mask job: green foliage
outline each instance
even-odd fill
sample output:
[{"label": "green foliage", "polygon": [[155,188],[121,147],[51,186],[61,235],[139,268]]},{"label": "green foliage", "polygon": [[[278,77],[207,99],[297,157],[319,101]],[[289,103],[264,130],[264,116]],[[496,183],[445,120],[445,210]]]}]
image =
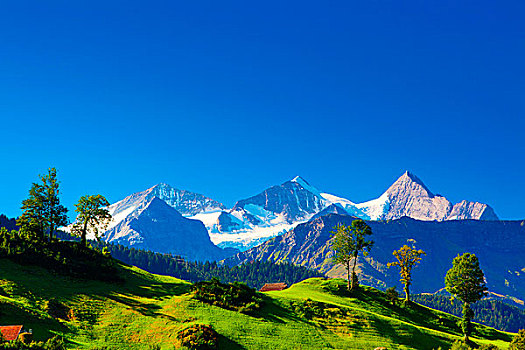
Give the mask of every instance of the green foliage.
[{"label": "green foliage", "polygon": [[448,270],[445,279],[446,290],[453,295],[466,303],[472,303],[476,302],[485,296],[487,289],[484,280],[484,275],[479,265],[479,261],[475,254],[465,253],[464,254],[453,259],[453,268]]},{"label": "green foliage", "polygon": [[261,308],[263,302],[262,298],[255,290],[240,282],[235,282],[228,284],[223,284],[217,279],[213,279],[210,281],[204,281],[195,283],[192,287],[192,290],[195,298],[206,303],[218,306],[227,309],[249,314]]},{"label": "green foliage", "polygon": [[517,335],[515,335],[510,344],[509,349],[510,350],[525,350],[525,329],[520,329]]},{"label": "green foliage", "polygon": [[181,330],[177,333],[177,337],[180,341],[182,345],[190,349],[203,350],[212,350],[218,348],[218,334],[211,326],[202,324],[195,324]]},{"label": "green foliage", "polygon": [[[365,256],[369,253],[374,243],[372,240],[366,240],[366,236],[373,234],[371,229],[361,218],[353,221],[350,226],[339,224],[335,227],[335,231],[332,232],[333,238],[332,250],[334,251],[333,262],[337,264],[343,264],[347,270],[348,282],[348,289],[351,290],[358,287],[359,283],[355,271],[359,252],[362,251]],[[353,259],[353,263],[352,274],[350,274],[350,263]]]},{"label": "green foliage", "polygon": [[397,266],[400,268],[400,280],[404,285],[405,297],[405,301],[408,302],[410,301],[410,297],[409,288],[412,283],[412,277],[411,273],[413,268],[422,260],[421,255],[427,255],[423,250],[417,250],[413,247],[405,245],[398,250],[394,250],[393,254],[397,261],[388,263],[387,265],[388,267]]},{"label": "green foliage", "polygon": [[22,232],[13,231],[9,232],[4,228],[0,228],[0,258],[7,258],[11,260],[22,264],[37,265],[63,274],[90,279],[96,279],[112,281],[118,281],[119,279],[116,273],[115,262],[113,259],[105,257],[102,253],[84,246],[76,242],[62,242],[55,240],[50,241],[44,240],[36,236],[27,235]]},{"label": "green foliage", "polygon": [[77,218],[71,230],[72,234],[81,238],[81,243],[87,246],[87,242],[86,238],[88,233],[92,233],[98,241],[101,233],[105,231],[108,225],[111,220],[111,216],[107,208],[109,206],[109,202],[101,194],[96,195],[82,196],[76,205]]},{"label": "green foliage", "polygon": [[313,300],[309,298],[299,300],[295,300],[290,303],[291,308],[297,316],[310,320],[317,318],[321,318],[326,319],[344,315],[347,313],[341,309],[328,304]]},{"label": "green foliage", "polygon": [[[485,300],[483,299],[478,302],[470,305],[475,315],[472,320],[498,329],[503,331],[512,332],[518,332],[519,328],[525,324],[525,310],[520,309],[498,300]],[[417,294],[411,298],[416,302],[438,310],[443,311],[458,316],[462,316],[463,303],[456,299],[451,301],[449,297],[442,295]]]},{"label": "green foliage", "polygon": [[395,306],[397,301],[399,297],[399,293],[397,291],[395,287],[390,287],[386,289],[385,294],[386,299],[389,301]]},{"label": "green foliage", "polygon": [[463,301],[464,305],[463,310],[463,316],[460,324],[467,343],[472,329],[471,324],[471,320],[474,314],[470,307],[470,303],[474,303],[481,299],[486,294],[487,288],[484,281],[484,275],[479,265],[478,258],[473,254],[466,253],[453,259],[453,267],[447,273],[445,279],[446,288],[449,293]]},{"label": "green foliage", "polygon": [[54,233],[57,228],[68,224],[67,213],[67,209],[60,204],[59,193],[59,183],[57,179],[57,173],[55,168],[50,168],[47,175],[39,175],[40,183],[33,183],[27,199],[23,200],[22,205],[23,213],[20,217],[17,223],[21,228],[21,231],[28,235],[42,238],[47,231],[51,240]]}]

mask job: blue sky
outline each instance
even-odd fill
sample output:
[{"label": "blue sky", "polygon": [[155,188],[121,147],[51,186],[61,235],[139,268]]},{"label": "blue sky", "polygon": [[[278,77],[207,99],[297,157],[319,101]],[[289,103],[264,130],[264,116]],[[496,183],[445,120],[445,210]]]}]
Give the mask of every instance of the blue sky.
[{"label": "blue sky", "polygon": [[102,193],[112,202],[161,182],[199,192],[232,206],[236,201],[300,174],[319,189],[361,202],[378,196],[407,169],[422,179],[432,191],[446,196],[453,201],[465,199],[488,202],[502,219],[525,219],[525,26],[523,1],[413,1],[267,2],[261,3],[202,1],[109,1],[11,1],[0,4],[0,88],[1,154],[0,212],[15,216],[32,182],[51,165],[59,170],[64,203],[71,209],[81,194]]}]

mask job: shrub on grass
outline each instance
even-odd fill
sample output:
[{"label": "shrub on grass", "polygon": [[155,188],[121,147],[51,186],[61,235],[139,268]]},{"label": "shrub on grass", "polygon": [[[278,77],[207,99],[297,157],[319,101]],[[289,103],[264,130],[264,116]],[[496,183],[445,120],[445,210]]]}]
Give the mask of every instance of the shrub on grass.
[{"label": "shrub on grass", "polygon": [[387,289],[386,288],[385,296],[387,300],[391,302],[394,307],[399,297],[399,294],[395,288],[396,287],[391,287]]},{"label": "shrub on grass", "polygon": [[477,349],[480,350],[497,350],[499,349],[496,345],[492,344],[483,344]]},{"label": "shrub on grass", "polygon": [[259,309],[260,309],[263,303],[262,297],[253,289],[242,283],[236,282],[228,284],[224,284],[215,278],[210,281],[204,281],[195,283],[192,287],[195,298],[206,303],[228,309],[250,314]]},{"label": "shrub on grass", "polygon": [[53,298],[45,302],[45,309],[50,316],[56,319],[60,319],[67,320],[69,317],[70,309],[65,305],[60,302],[54,298]]},{"label": "shrub on grass", "polygon": [[202,324],[195,324],[183,329],[177,333],[177,337],[180,341],[182,345],[190,349],[201,350],[210,350],[217,349],[218,338],[218,334],[211,326]]}]

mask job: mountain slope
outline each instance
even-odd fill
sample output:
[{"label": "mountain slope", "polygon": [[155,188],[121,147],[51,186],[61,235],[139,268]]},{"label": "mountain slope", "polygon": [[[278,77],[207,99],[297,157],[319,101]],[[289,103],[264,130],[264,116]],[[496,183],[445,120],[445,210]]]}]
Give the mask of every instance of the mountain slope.
[{"label": "mountain slope", "polygon": [[[0,258],[0,268],[2,272],[0,304],[0,324],[16,324],[23,322],[25,327],[33,329],[35,340],[43,340],[56,333],[68,340],[68,348],[83,349],[105,348],[114,349],[150,349],[157,345],[164,349],[180,349],[181,345],[176,336],[177,332],[191,324],[210,324],[219,334],[219,349],[356,349],[373,349],[382,345],[389,349],[428,350],[439,347],[449,348],[451,343],[461,336],[456,317],[416,305],[408,310],[393,308],[384,299],[383,293],[366,287],[361,294],[351,297],[341,294],[345,281],[338,280],[309,279],[283,291],[265,293],[265,306],[255,317],[206,304],[192,298],[189,283],[174,278],[149,274],[137,268],[119,266],[119,274],[124,283],[116,284],[65,278],[36,267],[18,265]],[[473,340],[481,344],[493,343],[505,349],[512,335],[482,326],[475,326]],[[74,311],[60,321],[50,315],[44,305],[51,298]]]},{"label": "mountain slope", "polygon": [[[394,285],[400,288],[398,270],[385,267],[387,263],[393,260],[392,251],[405,244],[414,244],[428,253],[413,273],[414,281],[412,288],[414,292],[433,292],[443,287],[445,273],[451,266],[452,259],[458,254],[468,251],[477,254],[487,279],[489,290],[499,294],[512,296],[525,301],[525,263],[522,257],[525,250],[525,223],[518,221],[481,221],[473,220],[434,222],[430,221],[419,221],[405,217],[399,220],[378,222],[374,221],[367,222],[374,232],[372,238],[375,243],[370,255],[359,259],[360,279],[367,284],[381,288]],[[253,260],[285,261],[317,269],[332,276],[344,276],[344,269],[339,265],[334,265],[331,260],[332,254],[331,248],[332,238],[331,232],[338,223],[349,224],[356,218],[345,215],[329,214],[299,225],[291,231],[256,247],[226,259],[226,263],[235,264]]]},{"label": "mountain slope", "polygon": [[[106,231],[103,238],[106,242],[131,246],[135,248],[149,250],[162,253],[168,253],[180,255],[190,260],[218,260],[232,253],[217,247],[211,242],[206,229],[201,221],[184,218],[179,212],[157,197],[152,197],[148,202],[141,202],[139,206],[128,206],[128,202],[121,203],[124,208],[120,213],[128,213],[125,217]],[[132,198],[135,205],[137,203],[136,198]]]}]

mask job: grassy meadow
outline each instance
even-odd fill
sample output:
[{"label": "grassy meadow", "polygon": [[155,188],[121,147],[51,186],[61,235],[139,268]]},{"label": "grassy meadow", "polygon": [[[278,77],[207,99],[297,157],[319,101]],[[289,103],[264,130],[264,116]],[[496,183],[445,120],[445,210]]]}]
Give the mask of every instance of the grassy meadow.
[{"label": "grassy meadow", "polygon": [[[206,304],[193,298],[190,283],[170,277],[150,274],[137,268],[121,265],[119,271],[124,283],[110,283],[65,277],[34,266],[22,266],[0,258],[0,325],[24,324],[25,328],[33,330],[35,340],[43,340],[56,334],[66,338],[71,349],[180,349],[181,345],[176,336],[178,331],[194,323],[210,324],[219,334],[219,349],[372,349],[382,346],[392,349],[448,349],[453,341],[461,336],[456,317],[415,304],[409,309],[392,305],[385,300],[383,292],[364,286],[360,292],[350,296],[345,292],[346,280],[314,278],[296,284],[285,290],[265,293],[263,308],[252,316]],[[513,335],[476,324],[473,340],[479,344],[494,344],[505,350]],[[70,316],[65,319],[53,318],[46,310],[46,302],[53,298],[70,308]]]}]

